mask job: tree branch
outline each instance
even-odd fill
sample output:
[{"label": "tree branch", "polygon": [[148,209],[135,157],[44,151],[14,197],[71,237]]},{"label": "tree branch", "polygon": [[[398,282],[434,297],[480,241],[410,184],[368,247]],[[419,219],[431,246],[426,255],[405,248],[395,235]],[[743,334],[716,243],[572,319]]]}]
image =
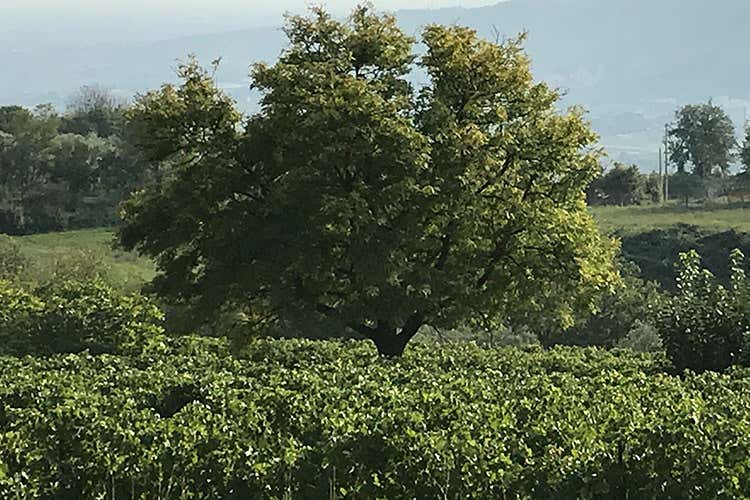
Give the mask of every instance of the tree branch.
[{"label": "tree branch", "polygon": [[503,239],[498,241],[493,251],[490,256],[490,260],[488,264],[485,268],[477,283],[477,287],[481,288],[486,285],[495,267],[503,256],[505,255],[508,246],[511,240],[515,235],[519,234],[525,230],[525,228],[519,228],[508,231],[504,236]]}]

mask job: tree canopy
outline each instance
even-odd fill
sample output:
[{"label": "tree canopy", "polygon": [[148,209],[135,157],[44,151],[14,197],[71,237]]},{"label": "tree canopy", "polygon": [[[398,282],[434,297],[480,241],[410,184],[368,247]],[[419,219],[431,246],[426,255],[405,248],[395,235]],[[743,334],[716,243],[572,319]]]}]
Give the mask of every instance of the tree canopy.
[{"label": "tree canopy", "polygon": [[641,174],[636,165],[627,165],[616,163],[612,169],[606,172],[599,183],[600,188],[605,197],[608,204],[625,205],[639,204],[647,198],[646,185],[647,177]]},{"label": "tree canopy", "polygon": [[[32,110],[17,106],[0,107],[0,232],[18,234],[74,228],[109,225],[117,221],[115,206],[136,187],[143,183],[146,175],[138,154],[120,134],[122,108],[86,108],[82,105],[61,116],[49,105],[39,106]],[[90,106],[101,106],[97,101],[92,101]]]},{"label": "tree canopy", "polygon": [[[598,174],[600,150],[581,109],[557,112],[558,93],[533,79],[521,38],[498,44],[480,39],[474,31],[460,26],[428,26],[422,33],[425,55],[415,56],[413,39],[398,29],[395,19],[359,6],[344,23],[317,8],[307,17],[290,17],[285,28],[290,44],[275,65],[255,64],[252,70],[253,87],[262,93],[261,110],[244,121],[231,100],[217,88],[210,74],[191,61],[180,68],[181,85],[168,85],[140,97],[128,113],[131,132],[148,158],[159,166],[162,181],[139,192],[123,206],[120,242],[155,258],[161,273],[153,285],[163,296],[213,309],[228,304],[243,308],[255,325],[275,323],[352,331],[373,341],[383,355],[398,355],[423,324],[447,329],[462,324],[502,324],[511,317],[546,310],[555,321],[569,324],[574,312],[590,307],[598,295],[619,279],[613,261],[616,244],[601,235],[586,210],[584,189]],[[430,78],[425,84],[415,88],[406,77],[416,66]]]},{"label": "tree canopy", "polygon": [[710,102],[706,103],[684,106],[676,112],[675,122],[669,132],[671,161],[676,164],[680,172],[684,172],[689,164],[692,168],[692,172],[702,178],[717,174],[727,174],[730,165],[734,159],[734,151],[736,144],[734,133],[734,126],[730,118],[721,107]]},{"label": "tree canopy", "polygon": [[746,126],[745,132],[745,136],[740,152],[740,158],[746,172],[750,172],[750,126]]}]

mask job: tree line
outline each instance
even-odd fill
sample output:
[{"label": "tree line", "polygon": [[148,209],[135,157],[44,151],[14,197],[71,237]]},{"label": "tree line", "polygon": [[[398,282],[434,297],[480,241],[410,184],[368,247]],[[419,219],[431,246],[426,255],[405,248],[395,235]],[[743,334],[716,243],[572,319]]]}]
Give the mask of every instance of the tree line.
[{"label": "tree line", "polygon": [[[710,101],[706,103],[686,105],[677,111],[674,122],[667,127],[667,165],[675,167],[673,172],[665,168],[664,173],[642,173],[637,165],[616,163],[590,184],[587,191],[587,202],[592,205],[632,205],[663,202],[665,198],[681,200],[688,206],[691,199],[708,199],[725,196],[729,199],[735,198],[744,202],[750,192],[750,127],[746,127],[744,139],[737,142],[733,122],[723,109]],[[729,168],[738,162],[741,167],[738,173],[732,174]]]},{"label": "tree line", "polygon": [[18,106],[0,107],[0,234],[23,234],[112,225],[117,221],[116,209],[120,202],[145,182],[147,170],[136,149],[129,144],[124,131],[124,113],[127,105],[104,89],[94,86],[83,87],[72,99],[65,113],[59,113],[49,105],[41,105],[31,109]]},{"label": "tree line", "polygon": [[[156,174],[138,146],[133,144],[125,116],[129,105],[99,86],[85,86],[73,96],[66,111],[61,114],[47,104],[31,109],[15,106],[0,107],[0,233],[13,235],[115,225],[119,222],[116,209],[133,191],[145,185]],[[670,163],[676,170],[667,177],[655,172],[643,173],[637,165],[616,163],[590,182],[585,192],[588,205],[633,205],[662,202],[666,198],[681,200],[688,206],[690,200],[707,199],[723,196],[744,202],[750,195],[750,126],[741,144],[736,141],[733,123],[722,108],[709,102],[685,106],[677,112],[675,121],[668,130]],[[737,174],[730,173],[730,166],[737,161],[743,167]]]}]

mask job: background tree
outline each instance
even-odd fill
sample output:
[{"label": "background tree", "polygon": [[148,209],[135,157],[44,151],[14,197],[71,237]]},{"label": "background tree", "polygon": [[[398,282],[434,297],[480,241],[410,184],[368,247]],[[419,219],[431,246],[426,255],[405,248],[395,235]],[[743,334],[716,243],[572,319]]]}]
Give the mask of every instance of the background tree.
[{"label": "background tree", "polygon": [[645,190],[647,199],[654,203],[661,203],[664,198],[664,177],[658,173],[652,171],[651,173],[644,175],[645,185]]},{"label": "background tree", "polygon": [[742,169],[732,180],[730,188],[731,190],[728,194],[729,199],[738,198],[744,203],[747,197],[746,193],[750,192],[750,125],[747,125],[745,131],[745,137],[739,152],[739,157],[742,163]]},{"label": "background tree", "polygon": [[[61,118],[50,106],[41,106],[32,111],[18,106],[0,107],[0,232],[18,234],[74,228],[107,226],[117,222],[116,208],[123,199],[146,182],[149,173],[137,150],[120,133],[119,118],[110,120],[104,131],[88,122],[78,133],[64,132],[65,127],[83,115],[65,115]],[[91,101],[91,106],[98,106],[109,101],[100,99]],[[111,128],[116,126],[118,134],[106,135]],[[86,110],[88,105],[81,104],[79,110]]]},{"label": "background tree", "polygon": [[740,152],[740,158],[742,162],[745,172],[750,172],[750,125],[747,125],[745,132],[745,136]]},{"label": "background tree", "polygon": [[39,206],[33,202],[40,200],[47,178],[50,144],[57,134],[59,119],[49,106],[39,106],[32,112],[26,109],[13,106],[0,110],[0,125],[3,129],[3,135],[0,139],[0,184],[3,188],[1,203],[9,223],[21,227],[33,224],[34,217],[29,213]]},{"label": "background tree", "polygon": [[639,204],[646,200],[647,196],[646,185],[646,178],[640,172],[636,165],[626,165],[619,163],[615,163],[614,167],[605,173],[599,184],[603,197],[603,203],[623,206],[630,205]]},{"label": "background tree", "polygon": [[734,151],[736,144],[734,133],[734,126],[730,118],[722,108],[713,104],[709,100],[707,104],[687,105],[677,111],[675,122],[669,131],[671,161],[676,164],[680,172],[685,172],[688,164],[692,167],[692,173],[702,178],[717,174],[726,174],[734,158]]},{"label": "background tree", "polygon": [[69,100],[68,107],[61,124],[61,132],[82,135],[95,134],[101,137],[107,138],[118,133],[126,106],[126,101],[118,97],[109,90],[97,85],[88,85],[80,88]]},{"label": "background tree", "polygon": [[706,194],[706,183],[700,176],[686,172],[679,172],[669,177],[670,195],[680,199],[684,200],[685,208],[689,208],[689,202],[691,198],[703,198]]},{"label": "background tree", "polygon": [[595,311],[581,316],[573,327],[565,331],[558,329],[545,332],[543,327],[537,330],[543,333],[542,339],[546,345],[556,344],[605,347],[609,348],[621,345],[632,331],[653,322],[652,311],[662,298],[663,292],[657,283],[645,281],[638,277],[641,271],[638,266],[627,260],[620,259],[619,266],[623,282],[613,292],[603,295]]},{"label": "background tree", "polygon": [[285,29],[291,43],[275,65],[255,64],[252,86],[262,92],[261,110],[240,130],[240,115],[208,75],[191,62],[181,68],[182,86],[167,85],[140,98],[127,116],[148,158],[166,170],[162,181],[137,194],[124,206],[120,242],[154,257],[161,272],[154,285],[161,294],[181,302],[197,300],[212,307],[229,303],[246,305],[248,317],[263,325],[276,319],[308,329],[327,324],[333,331],[349,329],[373,341],[382,355],[399,355],[423,324],[448,329],[475,321],[485,325],[502,324],[515,314],[545,310],[559,323],[570,324],[576,311],[589,308],[597,296],[617,282],[613,242],[601,236],[586,209],[584,189],[598,173],[599,147],[580,109],[561,114],[556,109],[559,94],[534,81],[519,39],[499,45],[479,39],[474,31],[460,27],[429,26],[421,36],[427,52],[417,63],[431,81],[417,93],[407,80],[414,64],[413,40],[399,29],[393,16],[381,17],[362,6],[343,24],[317,8],[310,17],[291,17]]}]

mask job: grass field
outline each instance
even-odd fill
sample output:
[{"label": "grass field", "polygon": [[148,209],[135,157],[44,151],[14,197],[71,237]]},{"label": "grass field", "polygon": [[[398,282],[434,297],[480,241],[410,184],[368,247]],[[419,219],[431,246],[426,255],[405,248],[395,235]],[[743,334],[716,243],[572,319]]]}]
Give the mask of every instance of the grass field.
[{"label": "grass field", "polygon": [[[93,229],[27,236],[17,238],[22,253],[30,262],[29,278],[40,283],[62,275],[73,278],[87,278],[98,273],[112,284],[126,291],[135,291],[155,275],[154,265],[150,261],[135,254],[116,249],[113,245],[113,232],[109,229]],[[634,233],[672,226],[680,223],[693,225],[717,232],[731,229],[750,233],[750,206],[719,204],[687,208],[677,204],[665,206],[592,207],[591,212],[604,231],[610,233],[616,231]]]},{"label": "grass field", "polygon": [[617,230],[632,233],[673,226],[677,224],[688,224],[715,231],[724,231],[732,229],[742,232],[750,232],[750,207],[737,204],[729,205],[718,203],[713,205],[686,208],[682,205],[675,204],[664,206],[596,207],[591,207],[591,212],[604,231],[610,233]]},{"label": "grass field", "polygon": [[136,290],[153,277],[155,272],[153,264],[149,260],[132,253],[113,248],[113,232],[108,229],[93,229],[25,236],[17,238],[21,253],[26,257],[31,264],[28,277],[40,283],[60,275],[75,278],[86,278],[98,274],[117,287],[127,291]]}]

